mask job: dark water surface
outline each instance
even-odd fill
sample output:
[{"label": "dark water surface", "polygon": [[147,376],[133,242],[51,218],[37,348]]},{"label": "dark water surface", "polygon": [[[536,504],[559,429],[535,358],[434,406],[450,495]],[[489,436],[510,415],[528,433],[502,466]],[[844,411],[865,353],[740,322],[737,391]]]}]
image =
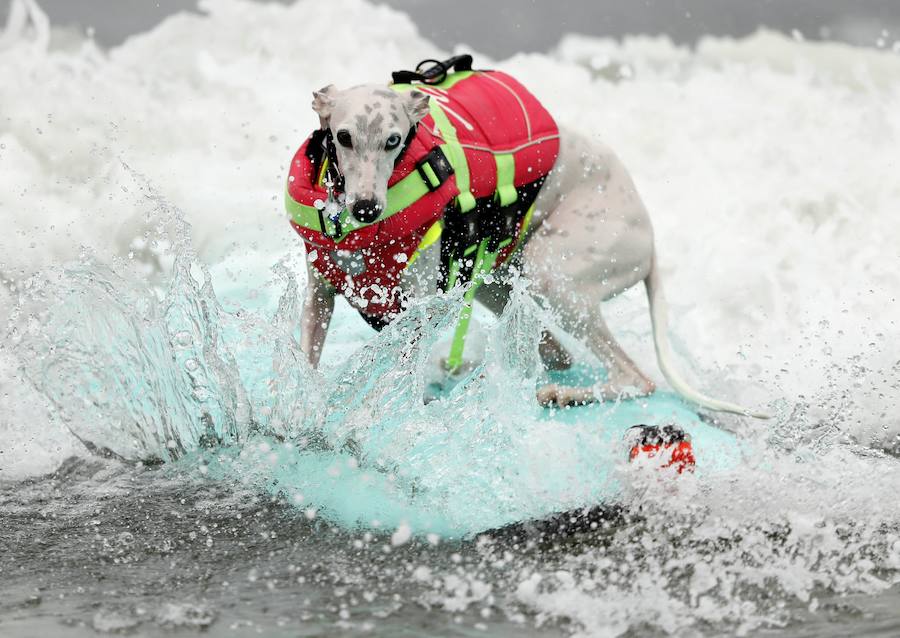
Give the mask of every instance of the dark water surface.
[{"label": "dark water surface", "polygon": [[[578,627],[541,618],[515,601],[516,583],[531,570],[551,571],[590,548],[604,548],[615,558],[617,546],[641,520],[626,517],[610,527],[575,536],[500,534],[462,543],[431,543],[419,539],[396,547],[388,534],[349,533],[310,518],[276,499],[233,485],[201,480],[189,468],[137,468],[112,462],[71,459],[52,475],[0,486],[0,546],[5,547],[0,557],[0,635],[9,638],[40,636],[93,636],[106,633],[146,636],[211,635],[318,636],[566,636]],[[760,636],[890,636],[900,635],[900,587],[879,595],[821,596],[814,614],[804,605],[780,603],[784,627],[751,633]],[[695,627],[685,635],[733,633],[734,627]],[[629,629],[626,636],[659,635],[659,628]]]},{"label": "dark water surface", "polygon": [[[543,554],[533,547],[523,550],[509,566],[496,565],[504,553],[488,542],[441,544],[415,541],[396,547],[388,535],[352,534],[311,519],[278,501],[217,482],[201,482],[179,470],[123,467],[115,463],[72,459],[53,475],[0,487],[2,521],[0,567],[3,583],[0,604],[0,635],[20,637],[42,635],[79,636],[114,633],[145,635],[190,635],[200,631],[211,635],[321,636],[361,634],[389,636],[566,635],[559,626],[534,627],[534,621],[500,596],[466,604],[471,593],[464,584],[477,574],[502,591],[506,574],[513,575]],[[447,597],[443,581],[456,593]]]}]

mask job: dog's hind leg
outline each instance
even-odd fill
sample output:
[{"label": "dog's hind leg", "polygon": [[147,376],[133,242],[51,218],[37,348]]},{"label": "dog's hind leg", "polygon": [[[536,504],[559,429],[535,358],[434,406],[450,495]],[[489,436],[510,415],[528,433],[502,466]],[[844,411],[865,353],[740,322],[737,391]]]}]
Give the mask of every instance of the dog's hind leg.
[{"label": "dog's hind leg", "polygon": [[538,292],[558,314],[563,329],[580,339],[607,365],[609,380],[599,391],[604,400],[624,395],[649,395],[655,388],[654,383],[638,367],[615,340],[602,315],[600,304],[645,279],[650,272],[653,256],[653,233],[648,215],[629,176],[616,157],[610,152],[599,155],[591,173],[556,201],[541,225],[528,240],[524,250],[523,267]]},{"label": "dog's hind leg", "polygon": [[548,277],[535,278],[539,292],[556,311],[564,329],[587,344],[591,350],[607,367],[608,381],[600,390],[601,399],[608,400],[624,395],[638,396],[652,393],[656,386],[639,368],[619,344],[609,329],[601,313],[599,296],[595,287],[582,285],[575,286],[559,274]]}]

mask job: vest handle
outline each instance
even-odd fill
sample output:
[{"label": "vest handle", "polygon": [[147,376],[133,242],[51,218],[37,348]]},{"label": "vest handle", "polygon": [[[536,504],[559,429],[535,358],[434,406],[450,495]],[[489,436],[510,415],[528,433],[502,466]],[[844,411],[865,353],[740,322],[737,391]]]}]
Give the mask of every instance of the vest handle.
[{"label": "vest handle", "polygon": [[432,59],[426,59],[418,64],[415,71],[401,70],[392,73],[392,80],[394,84],[409,84],[415,82],[432,85],[439,84],[445,80],[449,71],[472,71],[473,58],[469,53],[455,56],[443,61]]}]

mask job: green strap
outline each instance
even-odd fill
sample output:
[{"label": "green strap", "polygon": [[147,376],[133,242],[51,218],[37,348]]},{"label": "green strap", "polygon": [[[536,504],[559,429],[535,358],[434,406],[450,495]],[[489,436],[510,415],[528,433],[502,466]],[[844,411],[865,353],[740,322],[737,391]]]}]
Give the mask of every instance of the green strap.
[{"label": "green strap", "polygon": [[452,373],[462,365],[466,338],[470,322],[474,300],[478,289],[483,283],[486,276],[494,269],[499,253],[513,240],[509,239],[502,241],[495,252],[487,251],[488,239],[483,239],[477,247],[477,252],[473,269],[471,285],[464,295],[464,306],[461,311],[454,334],[446,366]]},{"label": "green strap", "polygon": [[458,140],[456,130],[436,100],[430,100],[430,112],[445,142],[441,148],[453,167],[459,194],[457,199],[460,212],[465,213],[474,209],[476,205],[475,197],[470,191],[470,176],[468,164],[464,151]]},{"label": "green strap", "polygon": [[497,192],[501,206],[506,206],[515,202],[519,198],[514,184],[515,170],[515,161],[512,153],[494,154],[497,170]]},{"label": "green strap", "polygon": [[[378,221],[382,221],[410,206],[423,196],[430,192],[428,186],[418,171],[413,171],[387,190],[387,207],[385,213],[379,217]],[[291,218],[297,225],[317,231],[321,231],[319,212],[315,207],[300,203],[293,199],[288,192],[285,201],[287,211]],[[339,244],[350,232],[369,225],[358,221],[345,208],[338,217],[341,228],[341,236],[335,239]],[[329,237],[333,237],[335,229],[332,221],[325,217],[325,224]]]},{"label": "green strap", "polygon": [[478,289],[486,276],[493,268],[496,261],[497,253],[491,253],[487,251],[488,240],[484,239],[478,245],[473,268],[471,284],[464,294],[464,303],[454,334],[449,355],[446,364],[447,368],[452,372],[458,369],[462,364],[466,338],[470,322],[474,300]]},{"label": "green strap", "polygon": [[426,178],[429,184],[432,188],[437,189],[441,185],[441,181],[429,163],[426,162],[421,165],[421,169],[425,175]]},{"label": "green strap", "polygon": [[[456,284],[460,273],[461,267],[460,263],[462,259],[452,259],[449,270],[446,289],[449,290],[453,288]],[[480,244],[474,244],[466,248],[463,254],[463,259],[472,256],[477,250]],[[473,266],[473,276],[475,271]]]}]

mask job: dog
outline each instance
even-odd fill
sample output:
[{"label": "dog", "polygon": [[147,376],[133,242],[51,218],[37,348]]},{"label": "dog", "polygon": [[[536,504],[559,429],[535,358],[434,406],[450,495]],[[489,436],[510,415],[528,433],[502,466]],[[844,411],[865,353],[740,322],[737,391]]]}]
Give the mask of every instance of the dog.
[{"label": "dog", "polygon": [[[532,283],[532,291],[557,313],[561,329],[584,343],[607,366],[608,381],[592,389],[547,385],[536,390],[539,403],[562,405],[649,395],[656,386],[616,341],[601,313],[601,303],[643,281],[646,288],[659,367],[672,388],[686,399],[708,409],[765,418],[738,405],[708,397],[691,387],[676,369],[666,332],[667,321],[650,217],[625,166],[610,148],[560,126],[554,144],[555,161],[537,185],[527,231],[522,232],[514,256],[495,269],[492,284],[478,286],[474,297],[494,313],[501,313],[511,290],[504,278],[513,263]],[[309,279],[301,322],[301,347],[314,367],[319,362],[340,282],[351,281],[357,269],[382,267],[378,259],[354,257],[352,233],[341,241],[341,217],[364,230],[390,210],[389,183],[427,115],[455,120],[455,129],[475,129],[453,101],[448,76],[450,65],[439,66],[444,84],[428,81],[434,76],[412,74],[423,82],[402,87],[368,84],[342,90],[330,85],[314,92],[312,106],[321,124],[322,165],[315,169],[327,176],[328,196],[317,199],[318,221],[308,205],[303,236],[310,254],[318,260],[326,251],[341,268],[338,279],[323,276],[324,268],[308,261]],[[417,251],[415,262],[404,268],[397,287],[403,295],[429,294],[441,278],[437,249]],[[545,330],[539,346],[541,357],[548,368],[563,368],[571,364],[571,357],[552,334]],[[521,104],[525,93],[506,75],[487,78],[506,87]],[[457,162],[455,181],[461,182],[461,173],[473,169]],[[381,321],[368,315],[364,306],[356,308],[378,328]],[[315,143],[305,145],[307,157],[315,156]],[[443,142],[449,143],[452,136],[443,131]],[[324,235],[314,235],[318,222]],[[355,299],[356,292],[342,291]],[[325,247],[327,236],[335,241]],[[530,136],[534,123],[528,121]],[[475,122],[485,128],[492,124]]]}]

